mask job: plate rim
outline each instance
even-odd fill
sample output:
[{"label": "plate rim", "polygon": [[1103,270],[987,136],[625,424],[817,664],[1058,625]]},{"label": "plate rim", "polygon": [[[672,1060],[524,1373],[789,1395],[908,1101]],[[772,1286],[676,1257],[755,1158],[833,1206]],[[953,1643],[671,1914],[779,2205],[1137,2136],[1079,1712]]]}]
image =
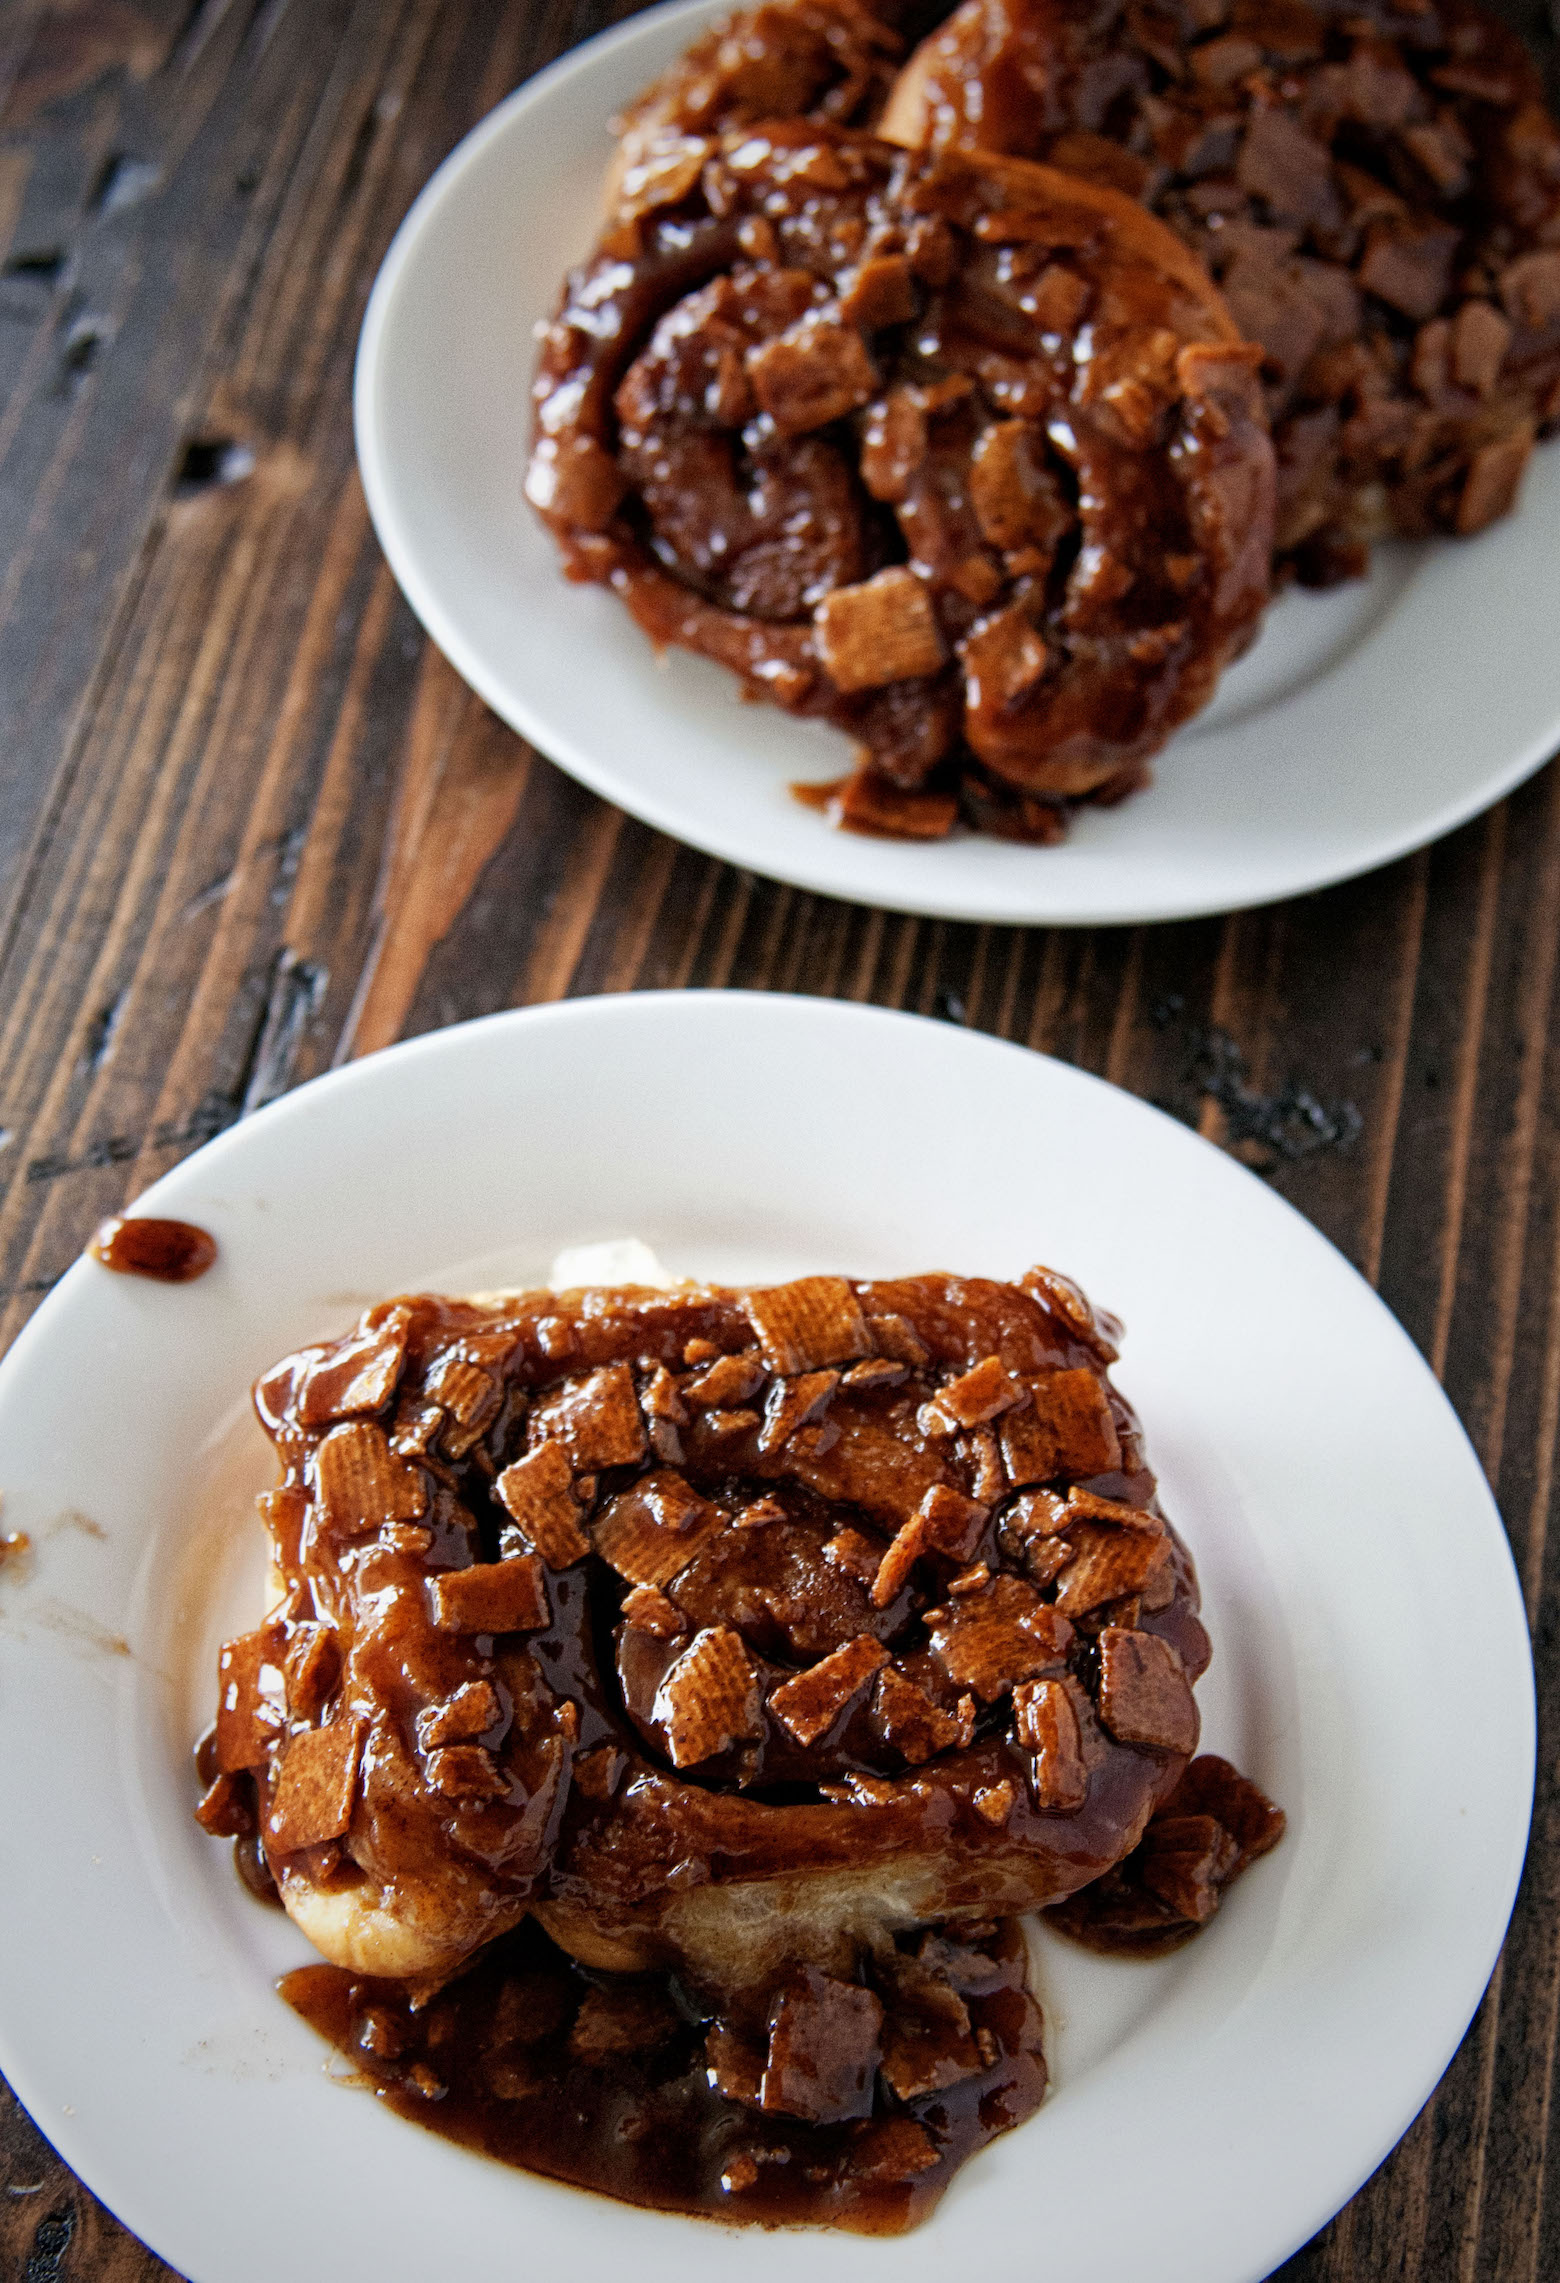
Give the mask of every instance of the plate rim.
[{"label": "plate rim", "polygon": [[[658,1006],[687,1010],[690,1001],[724,1009],[727,1002],[817,1022],[919,1029],[977,1050],[1004,1049],[1011,1060],[1041,1063],[1050,1075],[1145,1115],[1168,1146],[1189,1145],[1188,1156],[1217,1160],[1227,1178],[1250,1184],[1353,1282],[1466,1451],[1483,1490],[1481,1511],[1492,1557],[1490,1591],[1503,1597],[1523,1652],[1517,1661],[1525,1719],[1522,1754],[1527,1805],[1520,1834],[1513,1832],[1502,1906],[1482,1955],[1476,1988],[1448,2031],[1433,2077],[1405,2103],[1397,2127],[1362,2162],[1356,2157],[1342,2195],[1325,2190],[1326,2205],[1276,2255],[1285,2259],[1352,2196],[1397,2143],[1449,2064],[1481,2000],[1503,1943],[1526,1855],[1536,1757],[1536,1706],[1529,1631],[1514,1556],[1470,1437],[1417,1345],[1361,1272],[1299,1209],[1206,1138],[1142,1098],[1087,1070],[1007,1039],[906,1010],[798,994],[703,989],[602,994],[498,1012],[426,1033],[319,1075],[192,1152],[134,1201],[137,1208],[154,1207],[173,1191],[250,1146],[252,1133],[316,1113],[320,1101],[373,1081],[388,1058],[405,1069],[499,1034],[589,1023],[632,1010],[652,1019]],[[56,1296],[95,1273],[83,1256],[44,1300],[0,1362],[0,1418],[10,1400],[12,1380],[50,1336],[50,1319],[59,1313]],[[153,2190],[125,2192],[116,2186],[110,2207],[146,2242],[166,2241]],[[94,2162],[90,2132],[67,2118],[49,2125],[47,2137],[90,2189]],[[12,2044],[4,2012],[0,2012],[0,2067],[31,2114],[30,2065]],[[202,2269],[203,2283],[221,2283],[218,2271]],[[1268,2261],[1248,2281],[1270,2272]]]},{"label": "plate rim", "polygon": [[1338,862],[1306,867],[1235,900],[1216,895],[1099,898],[1088,911],[1046,909],[1044,894],[995,893],[976,904],[953,888],[946,893],[847,888],[803,859],[772,869],[753,849],[703,825],[699,816],[554,730],[523,695],[502,684],[449,606],[402,520],[378,405],[392,311],[427,225],[468,170],[583,68],[676,22],[704,23],[725,13],[729,0],[659,0],[657,4],[573,46],[506,96],[462,137],[430,176],[399,223],[370,290],[355,352],[352,390],[355,455],[373,528],[399,587],[425,631],[479,698],[525,741],[588,789],[640,821],[707,856],[831,901],[972,925],[1083,927],[1157,925],[1259,909],[1361,878],[1438,842],[1507,797],[1555,756],[1555,725],[1426,816],[1379,833],[1365,846]]}]

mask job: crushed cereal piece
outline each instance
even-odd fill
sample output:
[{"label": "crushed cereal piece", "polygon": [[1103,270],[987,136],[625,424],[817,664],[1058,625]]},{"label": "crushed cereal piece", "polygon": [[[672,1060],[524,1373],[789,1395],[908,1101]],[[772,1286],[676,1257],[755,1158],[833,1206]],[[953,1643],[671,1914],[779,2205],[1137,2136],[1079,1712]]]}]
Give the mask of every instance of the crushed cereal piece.
[{"label": "crushed cereal piece", "polygon": [[843,1278],[816,1275],[779,1286],[749,1290],[743,1301],[769,1367],[786,1378],[862,1358],[871,1352],[871,1339],[851,1285]]},{"label": "crushed cereal piece", "polygon": [[564,1443],[576,1472],[590,1473],[612,1466],[634,1464],[644,1457],[646,1434],[629,1364],[620,1362],[600,1367],[579,1380],[571,1380],[538,1402],[531,1412],[532,1441],[556,1438]]},{"label": "crushed cereal piece", "polygon": [[515,1527],[504,1532],[504,1552],[535,1549],[551,1569],[564,1570],[587,1555],[591,1544],[581,1525],[572,1470],[563,1443],[548,1440],[503,1470],[494,1483],[494,1492]]},{"label": "crushed cereal piece", "polygon": [[771,1713],[804,1748],[816,1743],[857,1698],[875,1673],[888,1662],[888,1652],[872,1637],[863,1634],[775,1690],[769,1699]]},{"label": "crushed cereal piece", "polygon": [[280,1759],[266,1823],[266,1833],[276,1853],[287,1854],[345,1836],[350,1827],[359,1765],[368,1724],[361,1715],[340,1717],[326,1727],[306,1730],[293,1737]]},{"label": "crushed cereal piece", "polygon": [[1121,1742],[1156,1746],[1167,1750],[1190,1753],[1195,1747],[1199,1726],[1196,1705],[1180,1659],[1172,1645],[1154,1634],[1107,1625],[1100,1633],[1100,1716],[1108,1730]]},{"label": "crushed cereal piece", "polygon": [[1046,1811],[1069,1812],[1081,1807],[1087,1795],[1089,1779],[1076,1712],[1064,1684],[1051,1678],[1019,1684],[1013,1696],[1015,1734],[1032,1754],[1032,1784],[1037,1805]]},{"label": "crushed cereal piece", "polygon": [[727,1627],[704,1628],[668,1671],[655,1697],[652,1718],[666,1733],[668,1756],[676,1768],[695,1765],[762,1731],[762,1708],[758,1676],[740,1636]]},{"label": "crushed cereal piece", "polygon": [[434,1622],[440,1629],[461,1634],[496,1634],[543,1629],[550,1621],[550,1605],[541,1561],[536,1555],[516,1555],[491,1564],[483,1563],[438,1574],[431,1581]]},{"label": "crushed cereal piece", "polygon": [[337,1425],[319,1442],[314,1459],[316,1501],[324,1526],[336,1536],[360,1536],[377,1530],[387,1522],[418,1522],[427,1510],[427,1482],[421,1470],[394,1457],[382,1427],[366,1421]]}]

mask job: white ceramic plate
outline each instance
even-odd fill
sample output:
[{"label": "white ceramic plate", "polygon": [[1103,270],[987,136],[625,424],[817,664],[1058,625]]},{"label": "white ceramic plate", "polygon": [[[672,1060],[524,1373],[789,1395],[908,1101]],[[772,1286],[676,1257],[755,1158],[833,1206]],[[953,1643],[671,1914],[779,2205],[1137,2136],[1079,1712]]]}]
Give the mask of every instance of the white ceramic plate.
[{"label": "white ceramic plate", "polygon": [[[344,1325],[367,1297],[537,1279],[560,1246],[636,1233],[677,1273],[724,1277],[945,1268],[1012,1276],[1037,1257],[1066,1265],[1130,1327],[1118,1380],[1140,1410],[1166,1501],[1198,1558],[1216,1659],[1201,1692],[1207,1746],[1232,1755],[1288,1809],[1290,1833],[1189,1949],[1156,1966],[1096,1959],[1036,1936],[1055,2090],[1039,2116],[970,2163],[928,2225],[905,2240],[746,2233],[739,2254],[746,2278],[941,2283],[979,2258],[998,2283],[1041,2274],[1075,2283],[1255,2283],[1328,2217],[1391,2147],[1435,2084],[1486,1985],[1516,1887],[1532,1795],[1533,1715],[1527,1635],[1503,1532],[1472,1451],[1418,1353],[1352,1269],[1259,1181],[1162,1114],[1075,1070],[946,1025],[834,1003],[729,993],[577,1001],[444,1030],[316,1081],[196,1153],[139,1203],[210,1227],[222,1254],[204,1281],[172,1290],[76,1264],[0,1366],[5,1521],[36,1539],[31,1565],[0,1572],[0,2064],[49,2137],[111,2207],[194,2283],[274,2283],[278,2275],[415,2283],[446,2273],[723,2283],[733,2242],[719,2226],[633,2211],[486,2163],[327,2077],[324,2049],[272,1992],[271,1978],[307,1954],[291,1924],[242,1893],[225,1849],[195,1828],[189,1748],[211,1709],[217,1640],[252,1623],[260,1593],[260,1536],[247,1498],[269,1472],[241,1398],[252,1376],[295,1344]],[[1446,1694],[1454,1601],[1457,1704]]]},{"label": "white ceramic plate", "polygon": [[1258,904],[1363,872],[1443,834],[1514,787],[1560,744],[1560,445],[1535,456],[1519,513],[1473,541],[1381,549],[1372,579],[1325,596],[1289,593],[1274,608],[1258,647],[1229,674],[1214,705],[1158,759],[1154,788],[1117,809],[1083,812],[1062,848],[1036,850],[975,837],[926,846],[839,834],[788,795],[791,781],[837,777],[850,758],[840,733],[740,701],[734,680],[711,662],[676,653],[661,662],[614,596],[563,582],[551,539],[522,500],[535,324],[553,309],[565,269],[588,251],[597,227],[610,116],[720,10],[718,0],[659,8],[573,52],[495,110],[441,167],[405,220],[376,283],[363,330],[355,385],[358,455],[373,520],[398,581],[434,639],[489,706],[585,784],[654,825],[732,862],[809,889],[908,911],[981,921],[1080,924],[1165,919]]}]

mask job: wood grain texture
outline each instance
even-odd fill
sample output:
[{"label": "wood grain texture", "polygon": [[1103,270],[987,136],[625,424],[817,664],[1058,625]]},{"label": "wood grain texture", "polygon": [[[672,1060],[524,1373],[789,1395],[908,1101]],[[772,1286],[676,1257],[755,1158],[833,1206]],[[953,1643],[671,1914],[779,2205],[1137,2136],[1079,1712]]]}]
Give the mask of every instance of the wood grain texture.
[{"label": "wood grain texture", "polygon": [[[0,6],[0,1181],[0,1339],[10,1339],[95,1225],[198,1143],[306,1076],[401,1037],[496,1008],[610,989],[744,986],[903,1005],[1058,1054],[1156,1102],[1252,1163],[1374,1281],[1442,1376],[1498,1491],[1535,1629],[1543,1738],[1532,1857],[1497,1978],[1444,2081],[1409,2134],[1344,2212],[1281,2270],[1286,2283],[1540,2283],[1560,2272],[1560,2177],[1552,2102],[1560,2005],[1560,1792],[1553,1749],[1560,1682],[1560,1529],[1553,1527],[1560,1390],[1560,772],[1553,768],[1445,843],[1372,878],[1271,910],[1178,927],[1073,933],[953,926],[840,905],[737,872],[668,841],[583,792],[499,724],[423,638],[376,551],[352,463],[348,383],[364,298],[396,222],[434,165],[479,115],[540,63],[624,10],[587,0],[5,0]],[[0,2087],[0,2280],[126,2283],[168,2274],[81,2187]]]}]

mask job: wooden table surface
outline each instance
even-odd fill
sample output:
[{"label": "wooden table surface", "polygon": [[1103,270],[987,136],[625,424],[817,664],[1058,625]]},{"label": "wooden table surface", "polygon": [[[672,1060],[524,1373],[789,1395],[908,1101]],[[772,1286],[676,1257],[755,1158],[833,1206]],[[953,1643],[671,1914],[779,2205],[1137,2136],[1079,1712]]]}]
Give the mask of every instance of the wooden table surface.
[{"label": "wooden table surface", "polygon": [[[349,378],[365,296],[397,221],[436,164],[478,117],[536,67],[626,9],[582,0],[2,0],[0,38],[0,1338],[11,1338],[95,1226],[192,1148],[305,1077],[402,1037],[505,1006],[639,987],[741,985],[903,1005],[1045,1049],[1150,1098],[1254,1165],[1370,1277],[1440,1374],[1499,1495],[1535,1630],[1542,1730],[1533,1848],[1507,1946],[1484,2004],[1432,2102],[1355,2201],[1280,2273],[1301,2283],[1534,2283],[1560,2274],[1560,2173],[1549,2169],[1560,1996],[1560,1805],[1553,1723],[1560,1678],[1560,1529],[1550,1550],[1560,1389],[1560,768],[1433,849],[1344,888],[1228,920],[1098,933],[967,927],[895,917],[795,892],[689,852],[586,794],[497,722],[424,638],[374,544],[352,458]],[[0,2283],[126,2283],[171,2272],[117,2226],[0,2084]]]}]

